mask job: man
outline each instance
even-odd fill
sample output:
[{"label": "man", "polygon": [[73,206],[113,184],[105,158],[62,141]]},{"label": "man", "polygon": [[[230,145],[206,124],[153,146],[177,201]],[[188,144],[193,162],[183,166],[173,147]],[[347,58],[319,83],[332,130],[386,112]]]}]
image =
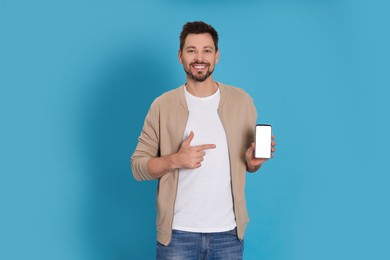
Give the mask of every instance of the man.
[{"label": "man", "polygon": [[[241,89],[225,85],[213,80],[212,74],[220,56],[218,48],[218,35],[214,28],[205,22],[186,22],[180,35],[180,48],[178,57],[186,73],[187,80],[186,84],[163,94],[154,101],[148,113],[135,151],[131,159],[133,175],[138,180],[147,180],[158,179],[157,204],[157,259],[242,259],[244,246],[243,237],[248,219],[244,191],[246,171],[256,172],[267,159],[255,159],[253,139],[257,115],[252,99]],[[272,142],[272,152],[274,152],[276,143]]]}]

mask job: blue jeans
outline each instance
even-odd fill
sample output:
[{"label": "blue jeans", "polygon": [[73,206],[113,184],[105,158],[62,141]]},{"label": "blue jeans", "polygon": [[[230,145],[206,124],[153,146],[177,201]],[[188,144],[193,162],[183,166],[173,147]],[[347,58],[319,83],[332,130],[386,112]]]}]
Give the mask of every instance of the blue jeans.
[{"label": "blue jeans", "polygon": [[244,241],[238,239],[236,227],[235,229],[226,232],[206,233],[199,233],[174,230],[172,232],[172,239],[169,245],[165,246],[158,242],[157,243],[157,260],[218,260],[216,259],[225,260],[243,260]]}]

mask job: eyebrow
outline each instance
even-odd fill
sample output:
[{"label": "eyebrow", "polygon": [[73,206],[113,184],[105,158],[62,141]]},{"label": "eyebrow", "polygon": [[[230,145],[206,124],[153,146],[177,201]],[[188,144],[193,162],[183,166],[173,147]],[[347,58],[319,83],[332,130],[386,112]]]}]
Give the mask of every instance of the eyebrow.
[{"label": "eyebrow", "polygon": [[[213,49],[215,48],[209,45],[205,46],[204,45],[203,49],[208,49],[206,48]],[[187,46],[186,49],[198,49],[194,46]]]}]

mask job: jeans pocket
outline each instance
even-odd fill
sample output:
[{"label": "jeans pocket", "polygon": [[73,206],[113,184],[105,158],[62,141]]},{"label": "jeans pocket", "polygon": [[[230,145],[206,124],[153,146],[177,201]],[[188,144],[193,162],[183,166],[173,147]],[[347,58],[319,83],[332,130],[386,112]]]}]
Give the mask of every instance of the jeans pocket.
[{"label": "jeans pocket", "polygon": [[156,247],[167,247],[165,245],[157,241],[156,245],[158,246]]},{"label": "jeans pocket", "polygon": [[237,227],[229,231],[228,232],[229,235],[235,236],[238,241],[242,244],[244,244],[244,239],[242,239],[238,238],[237,231]]},{"label": "jeans pocket", "polygon": [[235,226],[235,228],[227,232],[231,235],[237,236],[237,229]]}]

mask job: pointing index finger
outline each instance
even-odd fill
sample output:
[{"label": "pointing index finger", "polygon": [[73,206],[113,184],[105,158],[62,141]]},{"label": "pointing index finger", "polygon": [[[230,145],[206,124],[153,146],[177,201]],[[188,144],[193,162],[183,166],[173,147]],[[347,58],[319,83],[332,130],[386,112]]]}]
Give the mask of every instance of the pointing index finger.
[{"label": "pointing index finger", "polygon": [[212,149],[216,148],[216,145],[214,144],[202,144],[204,145],[200,145],[196,146],[197,150],[199,151],[208,149]]}]

